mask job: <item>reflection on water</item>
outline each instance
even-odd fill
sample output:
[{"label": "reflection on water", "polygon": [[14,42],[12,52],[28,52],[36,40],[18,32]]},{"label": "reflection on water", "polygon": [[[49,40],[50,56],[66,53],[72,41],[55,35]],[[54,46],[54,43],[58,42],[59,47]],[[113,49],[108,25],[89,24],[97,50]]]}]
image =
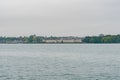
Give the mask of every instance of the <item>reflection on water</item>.
[{"label": "reflection on water", "polygon": [[19,44],[15,44],[11,45],[6,44],[6,45],[1,44],[0,47],[0,80],[120,80],[120,48],[119,50],[120,46],[119,44],[103,44],[99,45],[93,44],[38,44],[40,45],[34,44],[25,44],[27,45]]}]

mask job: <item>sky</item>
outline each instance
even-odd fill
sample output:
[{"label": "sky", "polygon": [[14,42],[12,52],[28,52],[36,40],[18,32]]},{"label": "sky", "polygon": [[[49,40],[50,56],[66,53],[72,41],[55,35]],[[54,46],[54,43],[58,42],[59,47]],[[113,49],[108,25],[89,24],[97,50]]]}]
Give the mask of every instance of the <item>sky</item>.
[{"label": "sky", "polygon": [[27,36],[33,34],[44,36],[83,36],[92,35],[107,34],[120,34],[120,0],[0,0],[0,36]]}]

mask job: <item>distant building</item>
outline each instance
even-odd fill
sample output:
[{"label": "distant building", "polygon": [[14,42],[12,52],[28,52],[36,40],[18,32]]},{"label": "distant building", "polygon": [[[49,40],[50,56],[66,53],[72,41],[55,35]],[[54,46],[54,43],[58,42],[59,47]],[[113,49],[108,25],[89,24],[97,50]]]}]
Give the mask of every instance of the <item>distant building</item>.
[{"label": "distant building", "polygon": [[77,39],[79,38],[75,39],[77,38],[61,38],[57,39],[48,39],[43,41],[46,43],[81,43],[82,41],[82,39],[81,38]]},{"label": "distant building", "polygon": [[43,42],[48,43],[56,43],[58,41],[54,40],[43,40]]}]

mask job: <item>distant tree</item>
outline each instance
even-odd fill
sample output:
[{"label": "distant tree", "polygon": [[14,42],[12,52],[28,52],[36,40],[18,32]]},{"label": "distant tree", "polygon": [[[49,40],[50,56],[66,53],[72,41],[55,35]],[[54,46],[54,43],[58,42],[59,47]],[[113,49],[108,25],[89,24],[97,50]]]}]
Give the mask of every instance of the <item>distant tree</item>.
[{"label": "distant tree", "polygon": [[92,37],[88,36],[90,37],[85,37],[83,40],[83,42],[88,43],[120,43],[120,35],[107,35],[105,36],[90,36]]}]

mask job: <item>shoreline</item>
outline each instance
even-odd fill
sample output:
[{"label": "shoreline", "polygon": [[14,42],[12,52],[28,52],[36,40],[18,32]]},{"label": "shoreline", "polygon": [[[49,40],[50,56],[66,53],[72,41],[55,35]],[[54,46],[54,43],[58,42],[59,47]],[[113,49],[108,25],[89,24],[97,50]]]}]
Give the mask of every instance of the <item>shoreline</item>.
[{"label": "shoreline", "polygon": [[120,44],[120,43],[0,43],[1,44]]}]

